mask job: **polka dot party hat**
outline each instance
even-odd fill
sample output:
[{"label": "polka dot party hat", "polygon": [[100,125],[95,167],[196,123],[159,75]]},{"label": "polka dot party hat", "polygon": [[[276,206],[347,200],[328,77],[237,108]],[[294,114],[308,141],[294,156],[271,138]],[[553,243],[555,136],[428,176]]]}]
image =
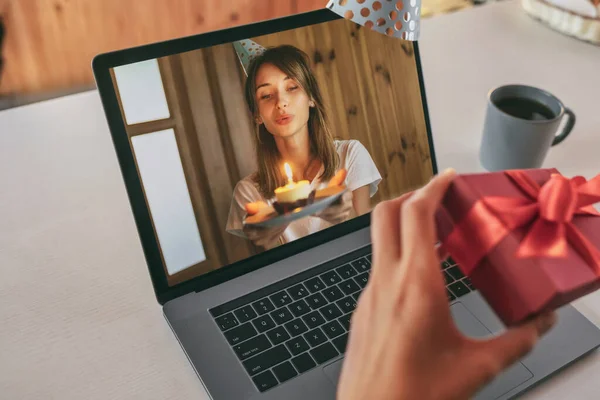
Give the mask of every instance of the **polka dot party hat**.
[{"label": "polka dot party hat", "polygon": [[358,24],[383,34],[400,38],[405,40],[414,41],[418,40],[420,29],[420,14],[421,0],[329,0],[327,8],[331,10],[337,14]]},{"label": "polka dot party hat", "polygon": [[247,70],[251,60],[261,54],[265,51],[264,47],[249,39],[244,39],[233,43],[234,48],[242,65],[242,66],[247,77]]}]

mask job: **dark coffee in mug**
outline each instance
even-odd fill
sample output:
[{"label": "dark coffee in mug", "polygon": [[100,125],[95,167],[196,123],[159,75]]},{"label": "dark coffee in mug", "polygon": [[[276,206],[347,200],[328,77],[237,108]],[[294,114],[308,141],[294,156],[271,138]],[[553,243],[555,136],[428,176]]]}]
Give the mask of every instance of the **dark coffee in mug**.
[{"label": "dark coffee in mug", "polygon": [[[550,148],[562,142],[570,133],[576,121],[574,113],[557,98],[545,90],[526,85],[515,84],[501,86],[491,91],[488,96],[488,102],[482,141],[480,147],[480,159],[483,167],[489,171],[498,171],[510,169],[520,169],[541,168],[547,153]],[[563,128],[559,129],[562,121],[566,122]]]},{"label": "dark coffee in mug", "polygon": [[532,99],[520,97],[511,97],[507,98],[504,98],[497,101],[496,106],[501,110],[508,114],[518,118],[531,121],[550,120],[556,118],[556,116],[552,111],[552,110],[543,104]]}]

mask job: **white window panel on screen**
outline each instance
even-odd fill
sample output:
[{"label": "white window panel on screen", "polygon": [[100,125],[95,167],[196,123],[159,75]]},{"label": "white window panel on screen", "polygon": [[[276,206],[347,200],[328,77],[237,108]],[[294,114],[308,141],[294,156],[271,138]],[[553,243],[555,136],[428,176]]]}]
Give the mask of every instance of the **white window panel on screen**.
[{"label": "white window panel on screen", "polygon": [[360,25],[386,35],[412,41],[418,40],[420,31],[420,16],[421,0],[329,0],[327,8],[339,15]]},{"label": "white window panel on screen", "polygon": [[252,59],[263,53],[266,49],[262,46],[255,42],[249,39],[244,39],[233,43],[234,48],[242,65],[245,74],[248,75],[247,73],[248,67]]},{"label": "white window panel on screen", "polygon": [[170,113],[162,81],[160,69],[156,59],[144,61],[117,67],[114,70],[117,85],[127,124],[131,125],[170,118]]}]

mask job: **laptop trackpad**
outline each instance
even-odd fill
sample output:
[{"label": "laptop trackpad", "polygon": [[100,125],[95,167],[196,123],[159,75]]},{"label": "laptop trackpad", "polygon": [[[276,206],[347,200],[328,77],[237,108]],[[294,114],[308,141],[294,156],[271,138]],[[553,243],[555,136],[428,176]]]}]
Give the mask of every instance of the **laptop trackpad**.
[{"label": "laptop trackpad", "polygon": [[[494,399],[499,397],[526,381],[532,378],[533,374],[526,368],[521,363],[517,363],[500,375],[478,393],[475,399]],[[464,305],[459,302],[451,306],[451,311],[458,327],[461,332],[467,336],[478,338],[490,336],[491,332],[478,320],[472,315]],[[337,386],[342,364],[342,359],[324,367],[324,372],[335,386]]]},{"label": "laptop trackpad", "polygon": [[[495,399],[503,395],[533,377],[533,374],[521,363],[516,363],[483,388],[473,399]],[[461,303],[456,303],[451,306],[451,311],[458,328],[464,335],[475,338],[482,338],[491,336],[491,332]]]}]

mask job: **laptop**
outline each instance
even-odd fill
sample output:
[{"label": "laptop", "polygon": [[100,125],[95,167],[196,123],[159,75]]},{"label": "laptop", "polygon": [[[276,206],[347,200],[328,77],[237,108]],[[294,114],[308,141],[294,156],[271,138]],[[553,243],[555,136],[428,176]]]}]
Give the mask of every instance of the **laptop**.
[{"label": "laptop", "polygon": [[[437,171],[418,43],[378,34],[325,9],[98,55],[93,61],[93,69],[158,303],[177,340],[212,399],[334,399],[350,326],[350,317],[371,272],[370,211],[378,203],[424,185]],[[476,399],[508,399],[525,391],[600,346],[600,330],[569,304],[559,310],[559,323],[529,355],[496,378],[478,393]],[[450,258],[439,265],[447,284],[448,301],[458,328],[467,335],[484,338],[502,331],[504,327],[476,289]],[[301,195],[297,157],[317,154],[316,172],[308,181],[312,195]],[[358,200],[344,219],[338,188],[351,191]],[[348,172],[339,185],[328,185],[341,168]],[[340,221],[324,216],[326,210],[338,210]],[[287,110],[283,117],[274,118],[274,110]],[[261,210],[257,215],[247,208],[249,203]]]}]

